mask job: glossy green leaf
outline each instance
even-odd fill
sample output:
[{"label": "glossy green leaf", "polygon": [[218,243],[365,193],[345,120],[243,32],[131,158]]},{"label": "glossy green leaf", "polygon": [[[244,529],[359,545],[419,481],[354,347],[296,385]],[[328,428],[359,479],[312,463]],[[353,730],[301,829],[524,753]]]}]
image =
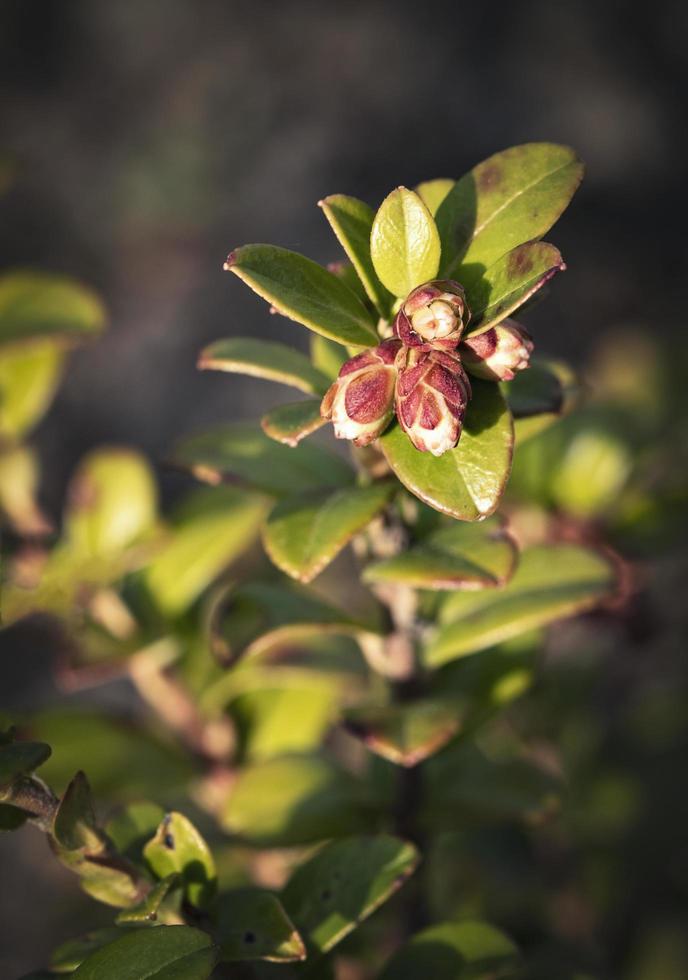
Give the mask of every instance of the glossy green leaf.
[{"label": "glossy green leaf", "polygon": [[513,573],[518,555],[517,547],[497,519],[485,523],[473,524],[461,524],[443,528],[431,534],[419,544],[396,556],[369,564],[362,575],[365,582],[394,582],[422,589],[466,589],[471,590],[494,587],[505,583]]},{"label": "glossy green leaf", "polygon": [[225,830],[253,843],[268,846],[283,846],[306,843],[330,837],[337,837],[361,830],[365,823],[364,813],[360,805],[360,789],[350,775],[318,755],[289,755],[259,762],[242,769],[231,789],[220,819]]},{"label": "glossy green leaf", "polygon": [[455,658],[471,654],[563,617],[570,616],[594,606],[610,595],[614,588],[615,576],[609,560],[596,551],[575,545],[560,545],[532,547],[523,552],[514,577],[502,589],[471,594],[457,593],[447,598],[441,609],[440,628],[425,650],[424,659],[428,666],[436,667]]},{"label": "glossy green leaf", "polygon": [[188,469],[198,478],[214,484],[221,482],[224,478],[238,480],[247,485],[277,496],[314,489],[319,486],[343,486],[353,483],[354,477],[353,470],[340,458],[318,446],[306,444],[293,448],[281,446],[262,432],[257,426],[242,423],[220,427],[198,436],[189,437],[177,446],[174,456],[175,462],[183,468]]},{"label": "glossy green leaf", "polygon": [[456,183],[453,179],[445,178],[429,180],[421,183],[414,188],[415,193],[419,196],[430,212],[433,217],[437,214],[439,207]]},{"label": "glossy green leaf", "polygon": [[379,439],[379,445],[396,476],[409,490],[430,506],[457,519],[467,521],[480,520],[492,514],[498,505],[510,472],[514,438],[512,419],[498,385],[488,382],[472,380],[473,395],[467,413],[464,429],[457,447],[438,457],[418,451],[398,425],[392,427]]},{"label": "glossy green leaf", "polygon": [[241,961],[264,960],[280,963],[300,961],[306,958],[305,946],[298,932],[289,918],[278,898],[268,892],[252,888],[245,888],[228,892],[219,898],[217,912],[217,930],[220,949],[220,956],[223,961]]},{"label": "glossy green leaf", "polygon": [[51,749],[49,745],[41,742],[19,741],[0,745],[0,789],[9,785],[18,777],[29,775],[45,763],[51,755]]},{"label": "glossy green leaf", "polygon": [[521,244],[542,237],[562,214],[582,179],[583,166],[570,148],[548,143],[531,143],[514,147],[496,154],[479,164],[459,181],[449,193],[438,210],[436,218],[442,245],[442,274],[461,281],[462,271],[477,266],[488,267],[508,251]]},{"label": "glossy green leaf", "polygon": [[263,544],[272,561],[283,571],[292,577],[304,582],[310,582],[330,563],[354,535],[365,527],[385,506],[395,488],[390,483],[375,483],[370,486],[347,488],[334,493],[322,492],[285,499],[278,503],[271,513],[263,532]]},{"label": "glossy green leaf", "polygon": [[503,933],[485,922],[469,920],[434,925],[416,934],[395,953],[381,974],[380,980],[418,980],[421,976],[436,980],[497,980],[502,977],[515,976],[519,961],[517,948]]},{"label": "glossy green leaf", "polygon": [[68,940],[55,949],[52,955],[50,964],[52,969],[61,974],[70,973],[74,970],[92,953],[112,941],[121,937],[125,934],[125,930],[114,925],[91,931],[75,939]]},{"label": "glossy green leaf", "polygon": [[86,559],[116,555],[151,530],[156,519],[157,507],[157,490],[150,465],[141,454],[128,449],[103,449],[92,452],[80,464],[70,483],[64,523],[64,535],[68,549]]},{"label": "glossy green leaf", "polygon": [[311,395],[323,395],[329,385],[329,379],[318,370],[304,354],[294,348],[280,343],[245,337],[234,337],[214,342],[203,350],[198,361],[198,368],[216,370],[247,375],[288,385]]},{"label": "glossy green leaf", "polygon": [[17,271],[0,275],[0,345],[49,337],[59,338],[66,342],[82,341],[98,335],[104,326],[105,316],[101,302],[95,294],[81,284],[66,278],[45,273]]},{"label": "glossy green leaf", "polygon": [[53,836],[61,847],[70,851],[83,849],[91,853],[100,853],[105,849],[106,845],[102,832],[97,827],[90,786],[84,773],[79,771],[70,782],[61,800],[53,821]]},{"label": "glossy green leaf", "polygon": [[152,840],[144,847],[143,856],[155,875],[161,879],[175,873],[180,873],[187,898],[194,906],[205,907],[216,890],[216,872],[213,857],[205,840],[188,818],[175,810],[165,816]]},{"label": "glossy green leaf", "polygon": [[317,749],[335,718],[337,707],[335,687],[331,681],[314,675],[310,683],[297,686],[293,683],[279,686],[274,682],[270,687],[267,678],[262,689],[245,691],[228,704],[228,711],[237,724],[246,757],[252,760],[267,759],[281,754],[306,752]]},{"label": "glossy green leaf", "polygon": [[245,552],[256,538],[268,506],[265,499],[230,487],[224,486],[198,491],[187,499],[175,518],[169,539],[160,549],[145,571],[145,581],[158,606],[168,615],[176,615],[184,611],[223,570]]},{"label": "glossy green leaf", "polygon": [[336,378],[342,365],[349,358],[346,348],[339,344],[313,333],[310,340],[310,351],[313,364],[332,381]]},{"label": "glossy green leaf", "polygon": [[364,287],[366,294],[382,317],[388,316],[394,298],[381,283],[375,271],[371,257],[371,233],[375,215],[370,206],[355,198],[339,194],[329,196],[319,203],[330,225],[348,257],[351,261]]},{"label": "glossy green leaf", "polygon": [[415,766],[445,746],[462,728],[462,712],[458,706],[446,701],[426,699],[408,703],[390,704],[352,709],[346,713],[344,721],[347,730],[362,741],[369,750],[395,764],[407,767]]},{"label": "glossy green leaf", "polygon": [[108,821],[105,827],[106,832],[118,852],[136,863],[143,863],[143,847],[154,835],[164,816],[164,809],[156,803],[145,801],[138,801],[129,804],[116,812]]},{"label": "glossy green leaf", "polygon": [[293,448],[297,446],[300,441],[324,425],[326,420],[321,416],[320,407],[322,401],[309,399],[280,406],[267,413],[261,420],[261,426],[263,430],[270,438]]},{"label": "glossy green leaf", "polygon": [[44,415],[52,400],[61,376],[65,353],[54,341],[38,341],[28,344],[0,347],[0,436],[4,439],[14,439],[25,435]]},{"label": "glossy green leaf", "polygon": [[283,892],[283,902],[309,947],[323,954],[331,949],[387,900],[416,868],[419,858],[416,848],[410,843],[388,835],[352,837],[327,844],[294,872]]},{"label": "glossy green leaf", "polygon": [[486,329],[502,320],[517,309],[558,272],[566,268],[560,253],[553,245],[542,242],[528,242],[509,251],[476,278],[468,276],[463,279],[472,313],[469,332]]},{"label": "glossy green leaf", "polygon": [[241,247],[230,254],[225,267],[244,281],[249,287],[266,300],[281,314],[300,323],[319,334],[346,345],[365,347],[376,345],[378,340],[373,319],[357,296],[332,273],[311,260],[286,249],[269,245],[254,244]]},{"label": "glossy green leaf", "polygon": [[156,929],[131,931],[88,956],[72,975],[77,980],[160,980],[207,980],[217,960],[217,952],[209,936],[199,930],[185,926],[162,926]]},{"label": "glossy green leaf", "polygon": [[164,878],[153,886],[146,896],[141,902],[124,909],[117,915],[116,922],[120,925],[142,925],[155,924],[160,919],[163,904],[170,894],[180,883],[179,874],[173,873]]},{"label": "glossy green leaf", "polygon": [[394,296],[405,298],[412,289],[436,276],[440,259],[440,240],[435,223],[429,211],[417,194],[403,187],[398,187],[384,200],[375,216],[371,233],[371,257],[378,278]]}]

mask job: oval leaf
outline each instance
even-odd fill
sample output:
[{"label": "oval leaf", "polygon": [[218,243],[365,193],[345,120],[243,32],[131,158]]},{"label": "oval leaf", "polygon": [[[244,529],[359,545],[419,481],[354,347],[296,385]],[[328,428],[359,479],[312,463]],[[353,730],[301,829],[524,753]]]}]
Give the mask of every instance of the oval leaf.
[{"label": "oval leaf", "polygon": [[440,241],[435,223],[429,211],[417,194],[403,187],[398,187],[384,200],[375,216],[371,233],[371,253],[372,261],[379,279],[393,295],[404,298],[416,286],[434,278],[438,270],[440,258]]},{"label": "oval leaf", "polygon": [[217,960],[217,951],[208,935],[197,929],[181,926],[161,926],[154,929],[136,930],[127,933],[88,956],[72,975],[77,980],[143,980],[207,980]]},{"label": "oval leaf", "polygon": [[179,812],[173,811],[165,816],[158,828],[155,835],[144,847],[143,855],[150,868],[160,880],[176,873],[180,874],[184,884],[185,893],[192,906],[204,907],[215,892],[217,879],[214,861],[207,843],[189,819]]},{"label": "oval leaf", "polygon": [[439,457],[418,451],[398,425],[391,427],[380,439],[379,444],[389,464],[401,482],[413,493],[430,506],[457,519],[468,521],[480,520],[492,514],[498,505],[510,472],[514,438],[512,418],[497,384],[472,380],[473,395],[469,407],[463,432],[457,447]]},{"label": "oval leaf", "polygon": [[204,349],[198,359],[198,368],[210,369],[262,378],[294,387],[308,394],[323,395],[330,383],[329,378],[311,364],[309,359],[299,351],[284,344],[251,338],[235,337],[217,341]]},{"label": "oval leaf", "polygon": [[571,148],[549,143],[532,143],[516,146],[496,154],[479,164],[459,181],[449,193],[438,210],[437,222],[442,244],[442,275],[461,279],[460,267],[480,264],[484,269],[517,245],[542,237],[562,214],[582,179],[583,166]]},{"label": "oval leaf", "polygon": [[12,343],[50,337],[73,343],[98,335],[104,326],[105,316],[103,307],[97,296],[84,286],[70,279],[45,273],[20,272],[7,273],[0,277],[0,344]]},{"label": "oval leaf", "polygon": [[264,546],[272,561],[290,576],[304,582],[310,582],[330,563],[353,536],[370,522],[384,506],[394,489],[392,484],[377,483],[365,488],[348,488],[332,493],[320,493],[286,499],[277,504],[270,515],[263,532]]},{"label": "oval leaf", "polygon": [[43,416],[53,398],[60,379],[66,353],[53,341],[40,341],[0,349],[0,436],[3,440],[16,438],[25,435]]},{"label": "oval leaf", "polygon": [[222,961],[240,961],[265,960],[279,963],[300,961],[307,957],[303,941],[277,898],[268,892],[250,888],[245,888],[225,893],[219,900],[217,913],[219,941]]},{"label": "oval leaf", "polygon": [[435,925],[418,933],[397,951],[382,972],[380,980],[416,980],[420,977],[427,977],[433,980],[492,980],[513,975],[519,960],[517,948],[502,932],[484,922],[466,920]]},{"label": "oval leaf", "polygon": [[615,582],[615,575],[609,560],[591,549],[566,544],[562,545],[533,547],[523,552],[515,575],[504,588],[490,592],[455,594],[446,600],[441,611],[441,627],[424,652],[424,660],[429,666],[436,667],[455,658],[471,654],[562,618],[589,609],[611,595]]},{"label": "oval leaf", "polygon": [[370,245],[374,213],[368,205],[355,198],[340,194],[330,196],[318,202],[345,252],[352,263],[360,279],[366,294],[382,317],[388,316],[393,300],[392,296],[379,280],[372,263]]},{"label": "oval leaf", "polygon": [[234,273],[283,315],[326,337],[346,345],[365,347],[378,344],[378,339],[372,318],[356,295],[336,276],[313,261],[286,249],[275,246],[255,244],[243,246],[230,254],[224,268]]},{"label": "oval leaf", "polygon": [[302,401],[279,406],[268,413],[261,419],[261,426],[263,430],[270,438],[293,448],[304,438],[316,431],[324,425],[326,420],[321,416],[320,409],[321,401],[308,399]]},{"label": "oval leaf", "polygon": [[456,183],[453,179],[445,178],[439,178],[420,183],[414,189],[415,193],[419,196],[430,212],[434,217],[438,211],[439,207]]}]

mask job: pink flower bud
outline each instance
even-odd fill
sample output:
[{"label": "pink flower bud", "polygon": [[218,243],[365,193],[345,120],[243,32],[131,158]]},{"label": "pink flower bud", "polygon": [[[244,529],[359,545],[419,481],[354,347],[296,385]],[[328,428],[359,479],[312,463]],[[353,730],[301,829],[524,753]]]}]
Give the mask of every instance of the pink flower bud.
[{"label": "pink flower bud", "polygon": [[328,390],[321,403],[321,416],[333,422],[336,438],[352,440],[358,446],[367,446],[386,429],[394,413],[394,394],[396,375],[395,359],[401,345],[397,339],[391,339],[350,359],[342,365],[338,377]]},{"label": "pink flower bud", "polygon": [[431,452],[434,456],[439,456],[456,445],[460,437],[465,413],[471,393],[470,383],[456,354],[443,351],[412,348],[403,348],[397,357],[398,373],[396,392],[396,409],[399,423],[418,450]]},{"label": "pink flower bud", "polygon": [[507,319],[486,331],[466,338],[461,345],[461,357],[468,370],[476,376],[493,381],[511,381],[516,373],[528,367],[530,356],[534,348],[534,344],[527,331],[513,320]]},{"label": "pink flower bud", "polygon": [[459,343],[464,326],[470,318],[470,312],[466,303],[464,290],[458,283],[448,280],[436,280],[417,287],[409,294],[399,310],[394,323],[395,334],[407,347],[430,347],[447,350],[455,349]]}]

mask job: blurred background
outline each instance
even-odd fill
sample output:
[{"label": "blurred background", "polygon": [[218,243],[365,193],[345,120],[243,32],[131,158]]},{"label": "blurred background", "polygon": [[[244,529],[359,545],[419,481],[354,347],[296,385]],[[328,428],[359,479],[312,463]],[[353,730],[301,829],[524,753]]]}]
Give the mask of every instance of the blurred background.
[{"label": "blurred background", "polygon": [[[264,304],[221,268],[228,250],[247,242],[272,242],[300,251],[323,263],[341,257],[316,201],[331,192],[351,193],[375,205],[395,186],[440,176],[457,177],[497,149],[537,139],[573,145],[589,168],[582,189],[552,236],[570,266],[528,321],[541,350],[583,365],[603,334],[640,328],[668,348],[681,334],[687,247],[678,217],[686,203],[685,127],[687,7],[673,2],[602,4],[595,0],[477,4],[375,0],[334,4],[260,0],[117,0],[3,0],[0,4],[1,149],[16,160],[16,178],[0,207],[0,267],[36,267],[77,277],[101,293],[109,313],[109,330],[99,342],[76,353],[53,408],[34,436],[46,473],[42,497],[49,515],[58,516],[68,475],[85,451],[103,443],[133,444],[161,463],[178,437],[223,420],[254,417],[281,398],[271,387],[242,377],[197,373],[194,362],[201,347],[219,336],[251,334],[306,345],[306,333],[288,321],[268,316]],[[22,843],[1,841],[0,975],[10,978],[37,963],[65,931],[58,903],[65,883],[26,831]],[[659,831],[654,853],[642,852],[645,906],[633,906],[611,929],[611,963],[649,960],[641,980],[670,980],[677,911],[687,894],[688,846],[678,833],[664,845]],[[0,706],[22,710],[51,695],[40,649],[1,669]],[[664,810],[676,806],[672,827],[686,816],[685,790],[672,796],[686,742],[674,734],[651,834],[657,834]],[[17,889],[33,895],[41,930],[32,932],[13,899]],[[183,482],[160,467],[165,499],[174,498]],[[641,942],[660,946],[658,954],[631,951],[639,921]],[[642,757],[641,781],[657,768]],[[613,701],[623,684],[603,695]]]}]

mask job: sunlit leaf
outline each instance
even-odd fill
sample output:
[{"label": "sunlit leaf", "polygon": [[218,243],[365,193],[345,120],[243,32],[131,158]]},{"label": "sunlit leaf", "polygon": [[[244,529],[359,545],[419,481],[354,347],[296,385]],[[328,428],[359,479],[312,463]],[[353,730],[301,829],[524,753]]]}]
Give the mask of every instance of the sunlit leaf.
[{"label": "sunlit leaf", "polygon": [[309,684],[298,686],[293,682],[278,686],[276,678],[270,686],[267,677],[261,689],[244,691],[228,704],[228,711],[237,723],[247,757],[253,760],[264,759],[287,753],[299,753],[317,749],[335,717],[337,705],[335,688],[332,682],[315,674]]},{"label": "sunlit leaf", "polygon": [[95,294],[81,284],[66,278],[45,273],[18,271],[0,275],[0,345],[49,337],[59,338],[68,343],[78,342],[99,335],[104,325],[105,315],[101,302]]},{"label": "sunlit leaf", "polygon": [[243,888],[223,894],[218,901],[217,915],[218,925],[217,929],[220,948],[220,956],[223,961],[241,961],[264,960],[281,963],[305,960],[306,952],[303,941],[277,897],[268,892],[250,888]]},{"label": "sunlit leaf", "polygon": [[310,399],[279,406],[267,413],[261,420],[261,426],[264,432],[271,438],[292,448],[297,446],[300,441],[324,425],[326,420],[321,416],[320,407],[322,401]]},{"label": "sunlit leaf", "polygon": [[434,278],[438,270],[440,258],[440,241],[435,223],[429,211],[417,194],[403,187],[398,187],[383,202],[374,218],[370,239],[372,261],[378,277],[383,284],[394,296],[405,297],[416,286]]},{"label": "sunlit leaf", "polygon": [[120,925],[142,925],[155,924],[159,919],[164,902],[170,894],[179,884],[180,879],[178,874],[174,873],[164,878],[152,887],[144,899],[139,903],[124,909],[117,915],[116,922]]},{"label": "sunlit leaf", "polygon": [[38,341],[14,346],[0,347],[0,435],[5,439],[14,439],[25,435],[43,416],[51,402],[60,379],[65,353],[55,341]]},{"label": "sunlit leaf", "polygon": [[420,183],[414,189],[415,193],[419,196],[432,215],[435,216],[441,204],[452,189],[456,183],[453,179],[443,178],[439,178]]},{"label": "sunlit leaf", "polygon": [[195,906],[204,907],[212,897],[216,888],[216,872],[213,857],[205,840],[188,818],[179,812],[173,811],[166,815],[160,824],[155,835],[146,845],[143,850],[143,855],[147,863],[157,877],[161,879],[176,873],[181,876],[187,898]]},{"label": "sunlit leaf", "polygon": [[198,367],[252,376],[281,383],[298,389],[310,395],[323,395],[329,384],[328,378],[318,370],[304,354],[289,345],[253,338],[233,337],[214,342],[203,350],[198,361]]},{"label": "sunlit leaf", "polygon": [[448,701],[426,699],[408,703],[388,704],[377,707],[366,707],[350,709],[345,716],[344,722],[348,731],[362,740],[368,749],[395,764],[410,767],[416,765],[444,747],[462,729],[463,713],[458,706]]}]

